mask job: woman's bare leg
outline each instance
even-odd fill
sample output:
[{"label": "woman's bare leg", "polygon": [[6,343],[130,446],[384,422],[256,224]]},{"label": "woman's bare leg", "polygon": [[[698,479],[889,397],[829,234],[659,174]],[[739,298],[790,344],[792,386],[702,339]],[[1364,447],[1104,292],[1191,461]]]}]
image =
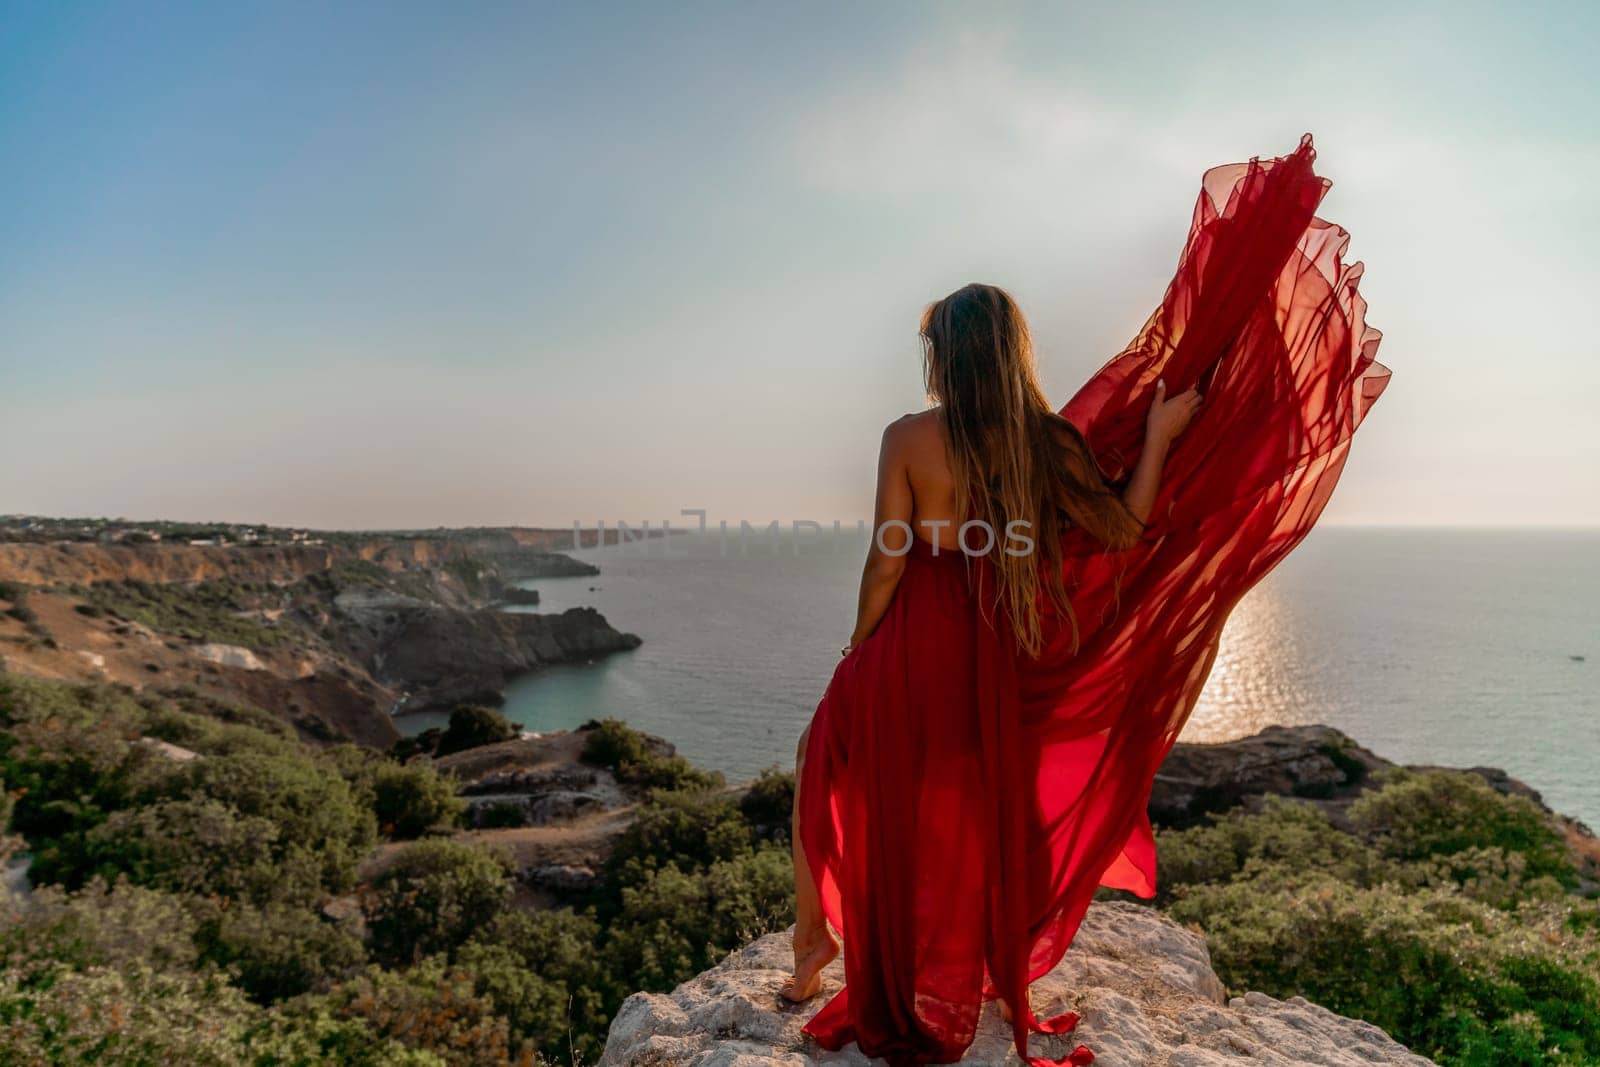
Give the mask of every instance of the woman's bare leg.
[{"label": "woman's bare leg", "polygon": [[814,997],[821,990],[821,972],[839,953],[839,943],[828,927],[821,903],[819,891],[805,855],[800,836],[800,787],[810,727],[801,736],[797,752],[795,802],[791,824],[791,838],[795,878],[796,920],[793,944],[795,962],[794,975],[785,982],[781,992],[786,999],[798,1003]]}]

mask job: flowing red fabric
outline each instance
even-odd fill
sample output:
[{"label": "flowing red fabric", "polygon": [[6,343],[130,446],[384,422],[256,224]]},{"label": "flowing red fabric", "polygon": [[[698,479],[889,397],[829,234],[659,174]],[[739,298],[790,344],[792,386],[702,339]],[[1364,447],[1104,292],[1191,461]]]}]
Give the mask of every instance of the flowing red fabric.
[{"label": "flowing red fabric", "polygon": [[[1387,382],[1389,371],[1373,360],[1381,334],[1365,325],[1359,264],[1344,265],[1347,232],[1314,216],[1330,184],[1313,171],[1311,137],[1286,157],[1207,171],[1186,246],[1163,302],[1131,345],[1102,368],[1061,412],[1082,431],[1109,478],[1121,478],[1136,462],[1157,376],[1173,395],[1198,384],[1206,401],[1170,451],[1151,521],[1136,547],[1112,554],[1076,530],[1064,540],[1065,577],[1081,643],[1066,618],[1047,617],[1047,646],[1036,659],[1019,652],[994,598],[986,563],[915,538],[894,600],[874,634],[840,663],[813,721],[799,792],[802,844],[820,885],[825,912],[844,937],[846,985],[805,1027],[822,1046],[835,1050],[850,1042],[894,1065],[954,1062],[970,1046],[984,999],[996,996],[1022,1006],[1027,983],[1052,968],[1067,950],[1099,885],[1154,895],[1155,845],[1146,810],[1152,779],[1192,710],[1232,608],[1313,527],[1339,478],[1354,431]],[[1090,1062],[1094,1053],[1080,1045],[1062,1062],[1028,1055],[1028,1032],[1065,1033],[1077,1020],[1071,1012],[1044,1019],[1024,1008],[1013,1015],[1016,1047],[1030,1064]]]}]

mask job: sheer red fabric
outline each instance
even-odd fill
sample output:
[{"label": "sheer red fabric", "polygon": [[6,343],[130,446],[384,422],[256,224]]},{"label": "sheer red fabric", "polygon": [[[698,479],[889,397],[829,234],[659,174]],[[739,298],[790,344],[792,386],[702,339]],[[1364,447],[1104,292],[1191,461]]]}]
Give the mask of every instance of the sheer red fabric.
[{"label": "sheer red fabric", "polygon": [[[1354,432],[1390,373],[1373,359],[1381,334],[1365,325],[1359,265],[1342,263],[1349,235],[1314,214],[1330,183],[1314,175],[1310,136],[1288,157],[1215,168],[1205,175],[1189,238],[1166,297],[1132,344],[1100,370],[1064,408],[1113,480],[1135,464],[1156,379],[1163,376],[1172,395],[1198,384],[1206,398],[1200,413],[1170,451],[1151,522],[1136,547],[1111,554],[1076,530],[1064,542],[1065,576],[1079,631],[1076,651],[1068,619],[1048,617],[1046,648],[1036,660],[1020,654],[992,597],[985,562],[915,540],[892,605],[873,635],[840,663],[813,720],[799,795],[802,843],[821,889],[826,914],[844,936],[846,985],[805,1027],[827,1049],[850,1043],[895,1065],[956,1062],[971,1043],[984,999],[998,996],[1019,1007],[1028,982],[1052,968],[1068,948],[1098,885],[1154,895],[1156,850],[1146,811],[1153,776],[1185,723],[1212,665],[1223,626],[1237,601],[1307,535],[1336,485]],[[1028,1055],[1029,1032],[1069,1032],[1077,1018],[1069,1012],[1043,1019],[1021,1008],[1013,1015],[1016,1046],[1030,1064],[1090,1062],[1094,1053],[1080,1045],[1062,1062]]]}]

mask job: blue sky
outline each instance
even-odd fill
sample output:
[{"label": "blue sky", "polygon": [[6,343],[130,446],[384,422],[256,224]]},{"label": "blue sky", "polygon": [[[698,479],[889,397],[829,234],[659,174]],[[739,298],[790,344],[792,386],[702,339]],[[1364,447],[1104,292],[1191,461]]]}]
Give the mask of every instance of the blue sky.
[{"label": "blue sky", "polygon": [[0,511],[214,518],[347,527],[659,519],[696,506],[733,520],[855,519],[867,511],[881,425],[922,405],[915,321],[926,302],[971,279],[1009,286],[1033,319],[1046,386],[1061,401],[1135,333],[1169,279],[1205,167],[1289,149],[1309,129],[1335,187],[1322,213],[1348,227],[1394,382],[1359,437],[1330,522],[1600,525],[1599,362],[1590,318],[1597,282],[1600,81],[1588,55],[1600,27],[1595,5],[1061,5],[0,4]]}]

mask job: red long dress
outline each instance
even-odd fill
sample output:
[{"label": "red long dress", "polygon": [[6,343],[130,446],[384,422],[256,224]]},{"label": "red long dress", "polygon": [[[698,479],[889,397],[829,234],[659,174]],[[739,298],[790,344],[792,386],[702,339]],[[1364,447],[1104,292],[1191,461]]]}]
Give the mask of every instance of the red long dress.
[{"label": "red long dress", "polygon": [[[1313,215],[1330,184],[1314,174],[1310,136],[1290,156],[1207,171],[1186,248],[1164,300],[1131,346],[1101,369],[1064,409],[1112,480],[1134,465],[1158,374],[1173,395],[1198,384],[1206,402],[1169,454],[1150,523],[1136,547],[1112,554],[1075,529],[1063,542],[1065,576],[1081,644],[1064,618],[1047,617],[1047,647],[1035,660],[1019,652],[993,597],[985,562],[915,540],[892,604],[873,635],[840,663],[813,719],[800,790],[803,847],[816,875],[827,915],[844,936],[846,985],[805,1027],[822,1046],[835,1050],[850,1042],[894,1065],[957,1061],[970,1044],[986,996],[1021,1006],[1027,983],[1051,969],[1066,951],[1099,885],[1154,895],[1156,851],[1146,809],[1152,779],[1193,708],[1232,607],[1309,532],[1337,483],[1354,431],[1388,380],[1356,286],[1362,267],[1342,264],[1347,232]],[[1028,1032],[1068,1032],[1077,1016],[1042,1020],[1017,1010],[1015,1044],[1031,1065],[1053,1062],[1027,1053]],[[1067,1060],[1087,1064],[1094,1054],[1080,1045]]]}]

